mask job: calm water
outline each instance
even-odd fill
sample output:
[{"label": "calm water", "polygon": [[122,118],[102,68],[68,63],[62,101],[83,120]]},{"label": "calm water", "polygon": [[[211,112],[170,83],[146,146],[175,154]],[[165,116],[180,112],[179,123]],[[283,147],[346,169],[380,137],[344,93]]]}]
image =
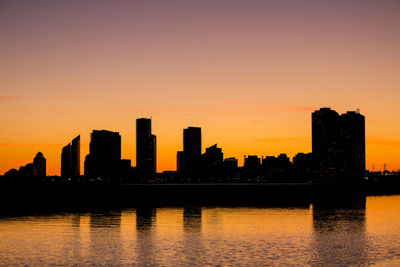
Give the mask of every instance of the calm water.
[{"label": "calm water", "polygon": [[270,265],[314,265],[318,266],[337,265],[378,265],[395,266],[400,265],[400,196],[366,197],[360,208],[319,208],[315,205],[297,208],[222,207],[144,208],[75,213],[64,213],[28,216],[0,217],[0,265],[101,265],[152,265],[169,266],[202,265],[243,265],[247,266]]}]

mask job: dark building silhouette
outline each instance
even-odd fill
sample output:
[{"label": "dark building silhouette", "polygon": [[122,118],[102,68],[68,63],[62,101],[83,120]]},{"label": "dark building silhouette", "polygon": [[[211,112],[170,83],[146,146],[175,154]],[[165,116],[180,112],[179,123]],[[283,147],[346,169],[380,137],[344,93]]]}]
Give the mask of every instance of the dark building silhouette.
[{"label": "dark building silhouette", "polygon": [[312,113],[312,151],[314,168],[314,177],[318,180],[336,180],[340,177],[361,177],[365,171],[365,117],[357,112],[350,112],[340,115],[335,111],[328,108],[322,108]]},{"label": "dark building silhouette", "polygon": [[201,127],[189,127],[183,130],[183,151],[179,151],[177,154],[177,169],[179,174],[188,175],[192,176],[197,174],[199,170],[200,166],[201,150]]},{"label": "dark building silhouette", "polygon": [[311,180],[312,174],[313,162],[312,157],[312,153],[297,153],[293,158],[293,174],[297,181],[305,182],[309,182]]},{"label": "dark building silhouette", "polygon": [[76,177],[80,176],[80,135],[79,135],[73,139],[71,143],[70,143],[64,147],[63,146],[61,157],[61,177],[65,178],[70,177]]},{"label": "dark building silhouette", "polygon": [[199,127],[189,127],[186,129],[184,129],[183,134],[183,147],[184,147],[183,151],[189,153],[187,154],[196,155],[200,155],[201,153],[201,128]]},{"label": "dark building silhouette", "polygon": [[86,156],[85,161],[84,172],[86,177],[101,178],[110,178],[115,177],[118,173],[118,168],[120,164],[121,158],[121,135],[117,132],[113,132],[105,130],[94,130],[91,134],[91,140],[89,148],[89,154]]},{"label": "dark building silhouette", "polygon": [[365,172],[365,117],[357,112],[350,111],[346,113],[341,115],[341,155],[342,161],[340,173],[344,176],[357,177],[362,177]]},{"label": "dark building silhouette", "polygon": [[221,178],[223,170],[223,156],[222,149],[217,147],[217,144],[214,145],[208,148],[206,148],[206,152],[202,155],[201,166],[201,170],[206,179],[212,181],[218,180]]},{"label": "dark building silhouette", "polygon": [[339,160],[340,122],[340,117],[337,112],[328,108],[320,108],[322,109],[312,112],[312,151],[314,159],[316,177],[326,179],[331,179],[338,175]]},{"label": "dark building silhouette", "polygon": [[286,154],[281,154],[277,157],[271,156],[267,156],[262,159],[262,172],[263,176],[266,180],[267,181],[282,182],[289,179],[292,179],[292,164],[290,160],[287,156]]},{"label": "dark building silhouette", "polygon": [[239,178],[238,171],[238,161],[236,158],[232,157],[224,159],[223,164],[223,175],[226,181],[230,181],[229,182],[237,180]]},{"label": "dark building silhouette", "polygon": [[33,161],[33,167],[36,171],[37,176],[40,177],[46,177],[46,160],[44,156],[41,152],[38,152]]},{"label": "dark building silhouette", "polygon": [[261,166],[260,159],[258,156],[254,155],[248,155],[250,156],[245,156],[244,161],[244,165],[242,171],[242,175],[246,182],[247,181],[254,181],[255,177],[256,178],[258,179],[260,176]]},{"label": "dark building silhouette", "polygon": [[152,134],[151,129],[151,119],[144,118],[140,118],[136,120],[136,162],[138,174],[143,177],[147,178],[152,176],[156,171],[156,136]]},{"label": "dark building silhouette", "polygon": [[72,176],[71,165],[71,145],[69,142],[69,144],[65,146],[62,148],[61,159],[61,177],[65,178],[70,177]]}]

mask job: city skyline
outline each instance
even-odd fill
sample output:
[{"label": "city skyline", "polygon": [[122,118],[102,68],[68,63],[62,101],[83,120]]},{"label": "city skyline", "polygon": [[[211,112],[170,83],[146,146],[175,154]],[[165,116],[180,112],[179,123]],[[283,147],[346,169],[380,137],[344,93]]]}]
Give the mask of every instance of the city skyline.
[{"label": "city skyline", "polygon": [[[248,154],[244,156],[243,169],[239,176],[237,157],[223,157],[222,148],[218,148],[216,144],[206,148],[203,155],[201,127],[189,126],[183,130],[183,151],[176,151],[176,172],[181,178],[198,179],[228,179],[228,177],[235,177],[244,176],[249,178],[262,176],[271,179],[290,179],[297,177],[329,180],[341,177],[363,177],[365,173],[365,118],[359,110],[346,112],[340,115],[334,110],[328,107],[324,107],[312,112],[312,152],[306,153],[298,151],[292,159],[288,158],[286,153],[282,152],[277,156],[265,154],[261,156]],[[121,159],[121,150],[122,146],[120,133],[107,130],[92,130],[89,153],[85,156],[83,175],[87,178],[101,177],[115,179],[128,179],[135,177],[142,182],[149,182],[157,171],[156,136],[151,132],[152,118],[136,118],[136,150],[139,156],[136,160],[136,166],[131,165],[132,159]],[[61,170],[60,177],[65,178],[78,177],[80,173],[80,134],[61,150]],[[42,152],[37,153],[43,158]],[[14,172],[15,168],[8,170]]]},{"label": "city skyline", "polygon": [[153,131],[157,134],[158,171],[176,170],[176,151],[182,150],[181,130],[191,125],[203,127],[203,147],[209,147],[216,143],[223,148],[225,157],[236,157],[243,166],[243,155],[277,155],[284,152],[292,158],[298,151],[311,152],[310,111],[329,105],[340,113],[359,108],[366,117],[366,169],[383,170],[385,162],[388,170],[400,169],[400,124],[398,100],[400,96],[400,70],[399,2],[391,0],[336,1],[322,2],[309,0],[295,1],[224,1],[119,1],[115,3],[103,1],[86,1],[82,3],[71,1],[4,1],[0,2],[0,29],[2,33],[0,75],[0,174],[11,168],[29,163],[37,151],[42,151],[47,158],[48,175],[60,174],[59,151],[73,136],[81,135],[81,151],[83,156],[89,153],[90,130],[95,129],[110,129],[122,135],[122,157],[135,162],[135,118],[154,116]]}]

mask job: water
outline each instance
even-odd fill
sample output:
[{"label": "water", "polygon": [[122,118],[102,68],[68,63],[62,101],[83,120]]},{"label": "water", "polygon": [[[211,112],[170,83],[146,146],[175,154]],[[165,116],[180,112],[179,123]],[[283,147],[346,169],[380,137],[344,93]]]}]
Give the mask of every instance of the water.
[{"label": "water", "polygon": [[24,216],[0,217],[0,265],[30,265],[34,266],[49,265],[130,265],[151,266],[234,265],[249,266],[272,265],[298,265],[327,266],[362,265],[395,266],[400,265],[400,196],[370,196],[358,208],[320,208],[316,204],[303,207],[187,207],[139,208],[82,212],[59,213]]}]

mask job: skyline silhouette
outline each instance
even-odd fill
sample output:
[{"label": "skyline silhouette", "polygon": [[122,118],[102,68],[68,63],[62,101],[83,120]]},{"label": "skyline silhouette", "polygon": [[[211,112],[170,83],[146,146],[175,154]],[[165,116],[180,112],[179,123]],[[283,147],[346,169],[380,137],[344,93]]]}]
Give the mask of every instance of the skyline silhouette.
[{"label": "skyline silhouette", "polygon": [[[230,157],[224,160],[222,149],[215,144],[202,153],[202,135],[200,127],[189,127],[183,130],[183,151],[177,151],[177,172],[164,171],[163,176],[155,175],[157,166],[156,137],[151,130],[151,119],[142,118],[136,119],[137,163],[136,167],[131,166],[131,160],[121,158],[121,135],[117,132],[113,132],[106,130],[92,130],[89,154],[85,156],[84,175],[86,179],[104,179],[116,182],[135,182],[150,183],[163,181],[178,182],[312,182],[336,180],[341,179],[347,182],[361,181],[365,175],[365,117],[358,112],[353,111],[340,115],[335,111],[328,108],[321,108],[312,113],[312,153],[298,152],[292,161],[282,152],[278,157],[250,155],[244,157],[244,164],[240,168],[237,164],[237,159]],[[68,179],[80,176],[79,166],[80,150],[80,134],[61,150],[61,178]],[[32,177],[46,177],[46,164],[40,151],[34,161],[33,168],[36,173]],[[6,172],[6,177],[20,176],[25,172],[12,170]]]}]

